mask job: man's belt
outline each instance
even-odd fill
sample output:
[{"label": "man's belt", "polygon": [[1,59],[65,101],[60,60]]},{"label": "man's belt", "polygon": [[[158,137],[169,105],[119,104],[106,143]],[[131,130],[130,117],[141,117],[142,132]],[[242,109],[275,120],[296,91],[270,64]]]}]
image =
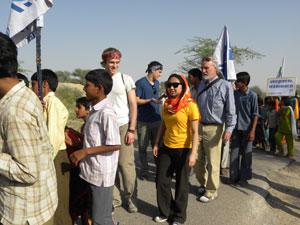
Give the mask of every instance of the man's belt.
[{"label": "man's belt", "polygon": [[205,126],[213,125],[217,126],[215,125],[222,125],[218,123],[211,123],[201,122],[201,124]]}]

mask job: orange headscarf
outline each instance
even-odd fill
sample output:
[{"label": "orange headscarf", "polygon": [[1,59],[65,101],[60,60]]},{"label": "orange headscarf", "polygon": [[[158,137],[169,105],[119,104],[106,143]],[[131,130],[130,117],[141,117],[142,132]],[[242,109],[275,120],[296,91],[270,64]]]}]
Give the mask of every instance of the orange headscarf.
[{"label": "orange headscarf", "polygon": [[180,75],[183,80],[185,84],[186,88],[185,92],[180,96],[176,98],[170,98],[168,95],[168,99],[165,101],[164,106],[164,110],[170,113],[175,113],[183,108],[187,107],[192,100],[191,95],[191,94],[188,83],[184,75]]}]

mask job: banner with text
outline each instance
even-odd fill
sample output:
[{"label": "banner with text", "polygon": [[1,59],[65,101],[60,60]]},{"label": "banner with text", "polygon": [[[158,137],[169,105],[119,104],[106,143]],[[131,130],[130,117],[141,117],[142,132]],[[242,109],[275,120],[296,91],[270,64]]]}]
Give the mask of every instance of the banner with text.
[{"label": "banner with text", "polygon": [[283,78],[269,78],[267,81],[267,90],[266,92],[267,96],[294,96],[296,91],[296,77],[285,77]]}]

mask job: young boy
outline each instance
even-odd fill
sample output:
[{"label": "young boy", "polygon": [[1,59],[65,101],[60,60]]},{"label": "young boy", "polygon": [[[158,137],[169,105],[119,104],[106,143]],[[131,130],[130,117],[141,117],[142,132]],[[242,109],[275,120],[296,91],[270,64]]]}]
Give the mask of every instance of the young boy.
[{"label": "young boy", "polygon": [[[58,78],[56,74],[51,70],[47,69],[42,69],[42,87],[44,110],[44,115],[48,131],[50,142],[54,148],[54,162],[56,171],[58,190],[58,198],[59,200],[58,207],[54,216],[55,225],[66,224],[71,224],[71,218],[67,215],[69,215],[69,176],[70,176],[69,172],[65,169],[69,162],[66,150],[65,137],[64,133],[66,124],[68,119],[68,111],[62,102],[55,96],[55,92],[57,88],[58,84]],[[38,88],[37,73],[34,73],[31,78],[32,84],[32,89],[38,96]]]},{"label": "young boy", "polygon": [[269,130],[269,137],[270,153],[275,154],[276,150],[276,144],[275,135],[277,127],[277,119],[278,121],[277,113],[275,107],[275,101],[276,100],[272,99],[269,102],[269,110],[267,116],[267,123]]},{"label": "young boy", "polygon": [[112,194],[115,181],[120,146],[121,142],[120,141],[119,128],[117,122],[117,116],[110,102],[106,97],[112,88],[112,79],[109,73],[102,69],[89,71],[85,78],[86,83],[84,88],[87,98],[91,103],[92,107],[86,122],[83,133],[84,138],[83,145],[83,149],[74,152],[70,157],[72,162],[80,167],[80,177],[88,182],[90,186],[92,195],[92,219],[94,225],[102,224],[113,225],[112,216]]},{"label": "young boy", "polygon": [[[237,119],[237,123],[232,136],[230,159],[230,178],[231,182],[235,183],[240,182],[240,185],[247,184],[247,180],[252,179],[252,143],[255,137],[255,131],[257,123],[258,117],[258,108],[257,95],[253,91],[249,90],[248,85],[250,81],[250,75],[246,72],[241,72],[237,74],[237,80],[235,81],[236,89],[237,89],[234,93],[236,108]],[[240,162],[240,154],[241,156],[241,165]]]},{"label": "young boy", "polygon": [[[72,166],[70,173],[70,181],[69,185],[70,189],[69,202],[69,207],[70,215],[72,219],[74,225],[76,224],[89,225],[89,211],[91,203],[90,195],[90,191],[89,184],[84,180],[79,177],[80,169],[76,166]],[[76,103],[75,112],[78,119],[83,119],[84,123],[81,128],[81,133],[71,128],[67,127],[65,130],[65,136],[67,148],[67,152],[69,157],[74,152],[83,148],[83,129],[85,125],[90,108],[90,103],[86,97],[80,97],[76,99]]]}]

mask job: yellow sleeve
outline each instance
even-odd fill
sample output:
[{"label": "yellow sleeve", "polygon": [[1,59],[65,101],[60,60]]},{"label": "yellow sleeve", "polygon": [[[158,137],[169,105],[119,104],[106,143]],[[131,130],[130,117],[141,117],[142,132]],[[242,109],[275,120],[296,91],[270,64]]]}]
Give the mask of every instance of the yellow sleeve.
[{"label": "yellow sleeve", "polygon": [[48,102],[47,111],[47,118],[48,132],[51,144],[53,145],[54,151],[54,157],[55,157],[58,151],[64,149],[66,149],[65,140],[64,130],[68,119],[68,112],[65,106],[61,103],[59,99],[53,98]]},{"label": "yellow sleeve", "polygon": [[295,106],[294,115],[295,119],[299,119],[299,102],[297,98],[295,100]]},{"label": "yellow sleeve", "polygon": [[189,121],[196,120],[200,120],[201,118],[199,110],[197,104],[193,102],[192,101],[189,105]]}]

